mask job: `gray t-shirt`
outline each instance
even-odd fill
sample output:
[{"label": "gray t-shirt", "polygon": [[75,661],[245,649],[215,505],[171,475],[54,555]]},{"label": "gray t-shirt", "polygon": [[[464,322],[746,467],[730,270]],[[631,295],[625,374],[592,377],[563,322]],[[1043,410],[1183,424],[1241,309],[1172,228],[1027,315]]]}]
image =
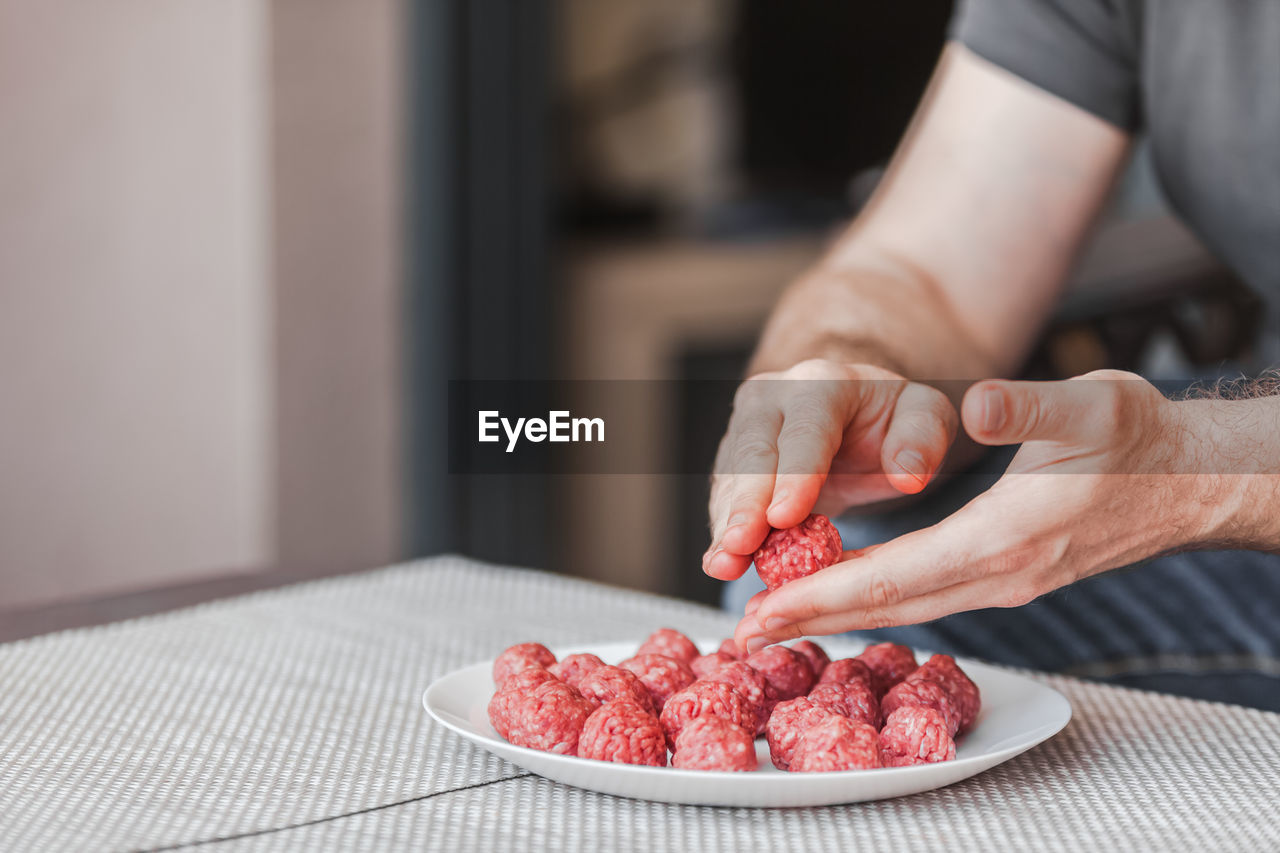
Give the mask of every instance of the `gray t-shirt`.
[{"label": "gray t-shirt", "polygon": [[1125,130],[1146,132],[1160,184],[1171,206],[1220,258],[1268,300],[1270,316],[1267,335],[1275,335],[1280,311],[1280,0],[967,0],[953,22],[952,36],[983,58]]}]

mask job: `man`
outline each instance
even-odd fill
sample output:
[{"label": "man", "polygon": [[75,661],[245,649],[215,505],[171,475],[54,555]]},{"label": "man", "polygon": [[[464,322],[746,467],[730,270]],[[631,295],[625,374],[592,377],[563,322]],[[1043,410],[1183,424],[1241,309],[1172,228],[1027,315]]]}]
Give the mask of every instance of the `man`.
[{"label": "man", "polygon": [[[969,502],[943,488],[916,516],[889,522],[840,564],[749,601],[736,635],[749,649],[800,635],[911,626],[882,634],[935,648],[1280,709],[1280,566],[1270,553],[1280,550],[1280,399],[1261,383],[1250,393],[1173,402],[1136,375],[1105,372],[1054,384],[993,380],[1017,370],[1054,305],[1066,274],[1139,130],[1146,131],[1166,196],[1206,243],[1269,301],[1263,352],[1280,358],[1280,4],[1263,0],[1205,4],[1134,0],[976,0],[961,11],[932,83],[876,195],[827,257],[786,292],[765,328],[719,453],[710,506],[712,537],[702,568],[721,580],[741,577],[769,528],[794,526],[813,510],[834,515],[895,496],[916,494],[935,480],[958,433],[983,446],[1020,445],[1005,474]],[[982,380],[950,398],[935,380]],[[1131,573],[1102,573],[1177,551]]]}]

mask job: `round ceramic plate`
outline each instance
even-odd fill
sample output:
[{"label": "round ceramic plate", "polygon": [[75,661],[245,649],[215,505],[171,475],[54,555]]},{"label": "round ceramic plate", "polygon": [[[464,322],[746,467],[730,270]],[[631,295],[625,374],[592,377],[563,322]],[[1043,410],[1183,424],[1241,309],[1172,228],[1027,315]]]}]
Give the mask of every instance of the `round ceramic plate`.
[{"label": "round ceramic plate", "polygon": [[[620,764],[570,757],[514,746],[500,737],[487,720],[487,705],[494,691],[489,660],[441,676],[424,692],[423,705],[433,718],[456,733],[511,762],[548,779],[607,794],[671,803],[744,807],[784,807],[825,805],[891,798],[939,788],[970,777],[1026,751],[1059,732],[1071,718],[1071,705],[1059,692],[1028,678],[969,659],[957,661],[981,689],[983,708],[974,728],[958,740],[956,760],[909,767],[818,773],[786,773],[772,767],[764,738],[757,740],[760,771],[744,773],[696,771]],[[558,658],[577,652],[592,651],[611,664],[633,655],[638,642],[553,649]],[[822,642],[832,659],[854,655],[860,647],[826,641]],[[718,648],[719,640],[698,642],[701,648]],[[922,662],[929,655],[918,651],[917,655]]]}]

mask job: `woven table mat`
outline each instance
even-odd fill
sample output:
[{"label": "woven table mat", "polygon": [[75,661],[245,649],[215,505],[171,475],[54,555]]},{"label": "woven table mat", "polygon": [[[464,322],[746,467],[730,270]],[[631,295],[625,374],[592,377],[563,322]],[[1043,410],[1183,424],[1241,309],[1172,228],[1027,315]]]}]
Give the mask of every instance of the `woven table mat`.
[{"label": "woven table mat", "polygon": [[758,810],[673,806],[595,794],[536,778],[432,724],[420,705],[421,692],[435,677],[530,638],[553,645],[641,638],[667,624],[695,635],[725,635],[735,620],[706,607],[541,573],[499,568],[456,557],[441,557],[369,573],[309,583],[103,627],[66,632],[0,646],[0,848],[16,850],[333,849],[735,851],[796,846],[819,850],[880,849],[1065,850],[1088,849],[1279,849],[1280,715],[1041,675],[1071,700],[1076,717],[1063,733],[1032,751],[955,786],[898,800],[816,809]]}]

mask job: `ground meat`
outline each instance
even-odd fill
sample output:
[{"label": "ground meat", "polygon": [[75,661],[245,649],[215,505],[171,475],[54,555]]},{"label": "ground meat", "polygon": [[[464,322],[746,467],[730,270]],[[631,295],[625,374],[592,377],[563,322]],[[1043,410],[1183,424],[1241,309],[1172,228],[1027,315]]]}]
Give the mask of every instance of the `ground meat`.
[{"label": "ground meat", "polygon": [[908,680],[929,680],[937,683],[949,692],[960,716],[960,732],[968,731],[975,722],[981,708],[981,701],[979,688],[960,668],[951,656],[942,654],[935,654],[908,677]]},{"label": "ground meat", "polygon": [[570,654],[549,667],[549,671],[559,679],[577,688],[585,675],[597,668],[605,665],[603,660],[594,654],[588,653]]},{"label": "ground meat", "polygon": [[721,652],[717,651],[706,655],[701,655],[690,662],[690,667],[696,678],[703,678],[724,663],[733,662],[737,659]]},{"label": "ground meat", "polygon": [[702,680],[722,682],[734,686],[752,709],[755,721],[751,729],[757,735],[763,734],[770,710],[775,702],[771,700],[771,692],[763,674],[743,661],[729,661],[703,677]]},{"label": "ground meat", "polygon": [[683,727],[676,741],[672,764],[675,768],[720,771],[754,771],[758,766],[753,737],[749,731],[721,717],[712,715],[697,718]]},{"label": "ground meat", "polygon": [[774,689],[778,702],[805,695],[815,682],[811,665],[805,656],[782,645],[773,645],[760,650],[749,656],[746,662],[763,674],[767,682]]},{"label": "ground meat", "polygon": [[856,657],[870,668],[872,676],[872,687],[878,698],[882,697],[888,690],[901,681],[918,667],[913,652],[909,647],[887,642],[868,647]]},{"label": "ground meat", "polygon": [[663,655],[653,654],[641,654],[623,661],[619,665],[635,674],[650,692],[656,710],[660,712],[667,699],[672,695],[690,685],[695,679],[693,672],[686,663]]},{"label": "ground meat", "polygon": [[495,685],[501,687],[504,681],[512,675],[523,670],[538,667],[547,668],[556,662],[555,656],[542,644],[529,642],[518,644],[507,648],[495,659],[492,670],[492,675]]},{"label": "ground meat", "polygon": [[822,720],[805,730],[795,748],[789,768],[793,772],[826,772],[877,768],[882,766],[876,729],[868,724],[851,720],[840,715]]},{"label": "ground meat", "polygon": [[538,686],[515,705],[510,716],[509,741],[515,745],[564,755],[575,755],[580,735],[586,720],[594,710],[592,703],[587,700],[573,687],[560,681],[551,681]]},{"label": "ground meat", "polygon": [[737,660],[743,660],[743,655],[733,638],[729,638],[722,641],[718,651],[731,657]]},{"label": "ground meat", "polygon": [[879,735],[879,742],[882,763],[886,767],[897,767],[944,761],[954,759],[956,753],[954,741],[948,733],[946,722],[935,709],[915,706],[899,707],[890,715]]},{"label": "ground meat", "polygon": [[732,684],[715,681],[698,681],[670,697],[665,704],[660,715],[660,723],[666,735],[668,745],[674,749],[676,738],[681,730],[693,720],[708,715],[720,716],[735,724],[752,731],[756,721],[756,711]]},{"label": "ground meat", "polygon": [[805,656],[810,663],[814,678],[820,678],[825,669],[830,663],[830,658],[820,646],[810,640],[802,640],[791,645],[791,649]]},{"label": "ground meat", "polygon": [[861,681],[870,688],[873,686],[873,678],[871,670],[863,661],[852,658],[844,658],[829,663],[822,673],[818,680],[818,684],[833,683],[842,683],[854,681]]},{"label": "ground meat", "polygon": [[924,679],[916,680],[909,678],[896,685],[887,692],[882,700],[881,709],[886,717],[901,707],[922,707],[931,708],[939,713],[945,721],[949,735],[954,737],[959,729],[961,721],[961,715],[949,692],[938,683]]},{"label": "ground meat", "polygon": [[657,710],[649,690],[633,672],[616,666],[605,665],[597,668],[586,674],[577,686],[582,695],[595,705],[602,705],[617,699],[629,699],[656,717]]},{"label": "ground meat", "polygon": [[771,531],[753,557],[757,572],[768,588],[773,590],[791,581],[808,575],[839,561],[842,551],[840,534],[825,515],[811,514],[796,527]]},{"label": "ground meat", "polygon": [[878,729],[881,721],[881,707],[870,688],[861,681],[842,683],[829,682],[815,686],[807,696],[810,700],[840,715],[858,722],[866,723]]},{"label": "ground meat", "polygon": [[648,638],[637,650],[636,655],[651,654],[665,655],[688,664],[700,654],[696,645],[684,634],[674,629],[668,628],[661,628],[651,634]]},{"label": "ground meat", "polygon": [[587,719],[582,730],[577,753],[579,757],[603,761],[664,767],[667,763],[667,746],[663,730],[655,717],[639,705],[627,699],[618,699],[610,702],[595,710]]},{"label": "ground meat", "polygon": [[778,769],[787,770],[797,744],[804,731],[820,721],[832,716],[839,716],[828,708],[818,704],[804,696],[779,703],[770,715],[766,727],[766,734],[772,762]]},{"label": "ground meat", "polygon": [[544,683],[557,680],[553,674],[545,669],[538,667],[520,672],[508,678],[501,687],[495,692],[488,705],[488,714],[490,722],[501,737],[509,739],[510,720],[511,714],[517,704],[536,687]]}]

